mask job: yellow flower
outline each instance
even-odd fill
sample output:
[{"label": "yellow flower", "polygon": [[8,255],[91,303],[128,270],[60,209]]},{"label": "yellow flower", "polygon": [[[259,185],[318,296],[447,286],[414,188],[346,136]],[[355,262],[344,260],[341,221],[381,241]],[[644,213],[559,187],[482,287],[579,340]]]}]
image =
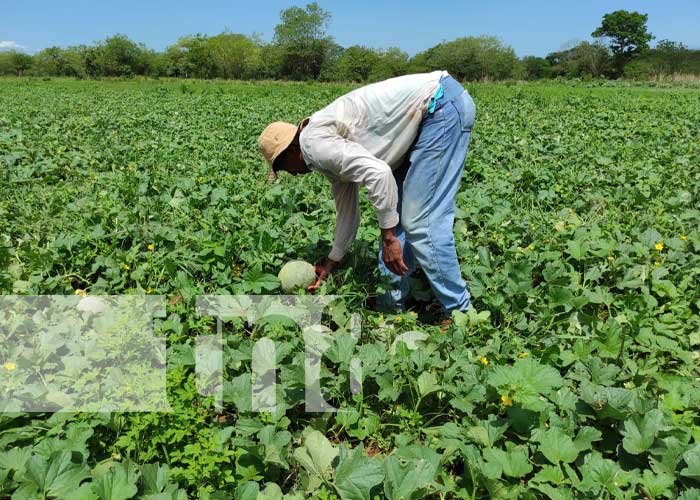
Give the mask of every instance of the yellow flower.
[{"label": "yellow flower", "polygon": [[147,294],[149,294],[153,292],[153,289],[149,286],[146,291]]},{"label": "yellow flower", "polygon": [[687,241],[688,238],[687,235],[683,234],[684,235],[680,235],[680,239],[683,241]]},{"label": "yellow flower", "polygon": [[611,255],[606,258],[610,261],[613,261],[614,260],[614,256]]},{"label": "yellow flower", "polygon": [[121,269],[126,270],[130,270],[130,266],[128,264],[124,263],[121,265]]},{"label": "yellow flower", "polygon": [[155,248],[154,244],[149,244],[147,247],[148,251],[153,251]]},{"label": "yellow flower", "polygon": [[396,323],[400,323],[402,321],[402,317],[401,316],[397,316],[394,320]]},{"label": "yellow flower", "polygon": [[487,366],[489,363],[489,359],[488,361],[487,357],[483,356],[482,358],[481,356],[480,362],[485,366]]},{"label": "yellow flower", "polygon": [[528,246],[528,249],[532,251],[535,249],[534,244],[533,246],[532,244]]},{"label": "yellow flower", "polygon": [[17,365],[15,363],[11,362],[8,361],[3,364],[3,368],[8,371],[12,371],[16,369],[17,367]]},{"label": "yellow flower", "polygon": [[513,404],[513,399],[506,394],[503,394],[501,397],[502,404],[505,406],[512,406]]},{"label": "yellow flower", "polygon": [[87,291],[83,289],[76,289],[74,293],[76,294],[74,295],[85,297],[83,296],[87,296]]},{"label": "yellow flower", "polygon": [[664,248],[664,244],[660,242],[655,245],[655,249],[658,251],[662,251]]},{"label": "yellow flower", "polygon": [[519,354],[519,358],[523,359],[529,356],[529,353],[527,352],[522,352]]}]

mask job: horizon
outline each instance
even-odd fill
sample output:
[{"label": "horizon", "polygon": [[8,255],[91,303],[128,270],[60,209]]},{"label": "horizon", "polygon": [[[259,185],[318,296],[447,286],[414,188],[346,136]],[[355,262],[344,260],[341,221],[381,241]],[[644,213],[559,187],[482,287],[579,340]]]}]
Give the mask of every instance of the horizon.
[{"label": "horizon", "polygon": [[[687,0],[672,0],[663,5],[647,2],[617,1],[584,5],[561,6],[544,0],[539,0],[523,5],[508,0],[476,5],[451,2],[449,19],[432,7],[427,13],[417,0],[402,2],[393,0],[376,5],[366,0],[359,0],[351,6],[334,1],[318,1],[319,5],[331,14],[328,32],[340,46],[362,45],[379,49],[396,46],[412,56],[439,43],[462,37],[486,35],[495,36],[514,49],[518,57],[532,55],[542,57],[578,42],[592,39],[590,34],[599,24],[604,14],[619,9],[640,11],[649,15],[648,29],[655,36],[652,45],[663,39],[681,42],[693,49],[700,49],[700,31],[696,29],[700,14],[700,5]],[[275,0],[258,2],[264,8],[250,9],[247,3],[209,0],[206,6],[172,5],[160,0],[143,3],[127,0],[118,5],[97,5],[77,0],[57,6],[44,0],[28,5],[15,0],[10,0],[0,23],[0,50],[18,50],[33,54],[52,46],[89,45],[119,33],[160,53],[182,36],[200,34],[211,36],[227,30],[251,36],[257,34],[267,43],[271,42],[281,10],[293,6],[305,6],[308,2],[294,2]],[[532,25],[536,22],[541,28],[532,37]],[[402,20],[394,20],[397,8],[401,8]]]}]

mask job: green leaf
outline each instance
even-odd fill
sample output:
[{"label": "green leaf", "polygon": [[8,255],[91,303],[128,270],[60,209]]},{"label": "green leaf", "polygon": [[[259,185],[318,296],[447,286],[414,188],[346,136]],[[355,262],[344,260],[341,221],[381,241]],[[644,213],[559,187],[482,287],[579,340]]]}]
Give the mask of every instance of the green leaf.
[{"label": "green leaf", "polygon": [[509,427],[508,421],[501,419],[496,419],[495,415],[489,415],[489,420],[479,421],[479,425],[472,426],[468,430],[468,436],[475,442],[483,447],[492,447]]},{"label": "green leaf", "polygon": [[283,500],[283,494],[281,488],[277,484],[268,482],[264,490],[258,493],[257,500]]},{"label": "green leaf", "polygon": [[591,449],[593,442],[598,441],[602,439],[602,433],[597,429],[589,426],[585,426],[580,428],[573,442],[574,445],[578,451],[583,451]]},{"label": "green leaf", "polygon": [[100,500],[126,500],[131,498],[137,493],[136,478],[132,473],[131,478],[126,465],[120,463],[110,468],[107,472],[93,480],[92,487],[93,491],[97,494]]},{"label": "green leaf", "polygon": [[486,461],[493,464],[497,464],[505,475],[514,478],[520,478],[532,472],[532,466],[529,462],[527,448],[523,446],[512,446],[506,451],[494,448],[484,450],[483,454]]},{"label": "green leaf", "polygon": [[543,406],[539,395],[548,395],[555,389],[563,385],[563,380],[557,369],[550,366],[543,365],[531,358],[526,358],[517,361],[513,366],[497,366],[488,377],[487,382],[501,393],[506,393],[512,395],[513,400],[525,408],[536,411],[541,410]]},{"label": "green leaf", "polygon": [[243,275],[243,286],[245,291],[260,294],[264,290],[269,291],[274,290],[280,286],[280,283],[277,277],[271,274],[263,273],[260,264],[254,267],[246,270]]},{"label": "green leaf", "polygon": [[687,466],[679,472],[682,476],[689,477],[696,480],[700,480],[700,445],[696,444],[694,447],[682,454]]},{"label": "green leaf", "polygon": [[18,447],[10,449],[4,452],[0,453],[0,470],[13,470],[21,476],[24,473],[27,460],[31,457],[32,451],[31,445],[23,448]]},{"label": "green leaf", "polygon": [[414,331],[410,331],[401,334],[396,337],[392,343],[389,349],[389,354],[393,356],[396,352],[397,346],[399,342],[403,342],[409,350],[417,350],[424,341],[429,338],[428,334],[421,332]]},{"label": "green leaf", "polygon": [[650,449],[659,431],[663,429],[664,416],[662,411],[658,409],[654,409],[641,416],[634,416],[624,422],[624,431],[621,432],[624,436],[622,443],[625,450],[632,454],[640,454]]},{"label": "green leaf", "polygon": [[325,481],[330,480],[332,473],[331,465],[333,461],[338,454],[338,449],[332,445],[328,439],[320,432],[315,429],[305,433],[303,446],[294,450],[293,456],[302,466],[306,471],[308,475],[308,482],[307,491],[311,491],[315,489]]},{"label": "green leaf", "polygon": [[257,500],[258,495],[260,490],[258,483],[253,481],[244,481],[246,482],[239,483],[236,489],[235,498],[237,500]]},{"label": "green leaf", "polygon": [[643,490],[649,498],[665,497],[669,498],[673,497],[673,486],[676,478],[673,475],[664,473],[656,474],[650,470],[646,469],[643,473],[641,483]]},{"label": "green leaf", "polygon": [[428,460],[402,460],[394,456],[389,456],[384,461],[384,470],[385,474],[384,487],[385,494],[389,500],[416,500],[420,498],[424,498],[424,494],[429,487],[433,484],[435,476],[437,472],[435,465]]},{"label": "green leaf", "polygon": [[60,498],[77,489],[82,481],[90,476],[86,466],[82,463],[78,464],[72,462],[72,453],[69,451],[54,452],[48,459],[41,456],[34,456],[29,459],[25,476],[28,481],[34,484],[39,492],[46,495],[56,496]]},{"label": "green leaf", "polygon": [[539,441],[540,445],[539,449],[548,460],[555,465],[560,462],[571,463],[578,457],[579,451],[574,444],[573,440],[562,430],[557,427],[552,427],[544,431],[537,429],[533,434],[533,439]]},{"label": "green leaf", "polygon": [[573,259],[578,260],[582,260],[586,255],[588,251],[588,244],[580,242],[576,240],[571,240],[567,242],[567,252]]},{"label": "green leaf", "polygon": [[344,446],[340,448],[340,453],[339,462],[335,470],[335,485],[343,500],[370,500],[370,491],[376,485],[381,483],[384,478],[383,468],[380,460],[376,459],[371,459],[365,455],[363,445],[361,444],[353,450]]},{"label": "green leaf", "polygon": [[141,466],[141,476],[144,487],[142,493],[147,494],[153,494],[162,492],[167,485],[170,473],[169,468],[167,464],[162,465],[158,464],[145,464]]},{"label": "green leaf", "polygon": [[547,465],[543,465],[541,470],[535,474],[531,481],[536,483],[549,482],[555,484],[560,484],[568,482],[562,470],[559,466]]},{"label": "green leaf", "polygon": [[582,479],[578,487],[579,490],[586,492],[592,492],[598,494],[603,490],[613,495],[615,495],[621,492],[620,488],[628,484],[633,475],[622,470],[619,465],[611,460],[604,459],[599,452],[594,452],[585,456],[584,464],[579,469],[582,475]]},{"label": "green leaf", "polygon": [[418,391],[421,397],[423,397],[433,392],[440,390],[441,386],[439,384],[436,376],[433,372],[425,371],[418,377],[417,382]]},{"label": "green leaf", "polygon": [[[66,494],[61,500],[98,500],[98,496],[93,492],[91,487],[91,483],[83,483],[79,488]],[[147,497],[144,497],[144,500],[154,500]],[[171,500],[170,496],[167,500]]]},{"label": "green leaf", "polygon": [[276,431],[274,426],[266,426],[258,435],[260,442],[264,447],[263,459],[265,463],[270,463],[279,465],[285,468],[290,467],[285,459],[287,445],[291,442],[292,436],[288,431]]}]

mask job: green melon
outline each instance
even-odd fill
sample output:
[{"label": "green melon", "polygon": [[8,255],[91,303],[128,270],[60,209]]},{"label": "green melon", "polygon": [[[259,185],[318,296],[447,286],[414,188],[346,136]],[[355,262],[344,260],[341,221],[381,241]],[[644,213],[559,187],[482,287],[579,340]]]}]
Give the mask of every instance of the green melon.
[{"label": "green melon", "polygon": [[299,287],[306,287],[312,284],[316,279],[315,267],[311,264],[304,261],[297,260],[286,263],[278,273],[278,278],[281,283],[281,288],[285,291],[291,291]]}]

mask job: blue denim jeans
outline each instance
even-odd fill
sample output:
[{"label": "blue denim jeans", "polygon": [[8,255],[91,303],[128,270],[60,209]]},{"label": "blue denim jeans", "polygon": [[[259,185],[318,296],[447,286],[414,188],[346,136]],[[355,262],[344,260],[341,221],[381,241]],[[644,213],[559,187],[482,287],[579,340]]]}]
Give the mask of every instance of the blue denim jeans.
[{"label": "blue denim jeans", "polygon": [[438,100],[434,111],[425,115],[415,142],[408,155],[408,164],[395,172],[399,193],[399,207],[400,223],[396,230],[403,249],[404,261],[409,270],[404,277],[393,274],[383,263],[380,243],[379,262],[380,274],[390,281],[391,288],[379,301],[387,308],[402,309],[409,294],[409,276],[419,265],[429,281],[433,292],[447,314],[454,310],[466,311],[470,306],[470,295],[461,274],[455,247],[453,230],[456,194],[460,183],[476,111],[472,98],[456,80],[449,76],[442,79],[443,95]]}]

